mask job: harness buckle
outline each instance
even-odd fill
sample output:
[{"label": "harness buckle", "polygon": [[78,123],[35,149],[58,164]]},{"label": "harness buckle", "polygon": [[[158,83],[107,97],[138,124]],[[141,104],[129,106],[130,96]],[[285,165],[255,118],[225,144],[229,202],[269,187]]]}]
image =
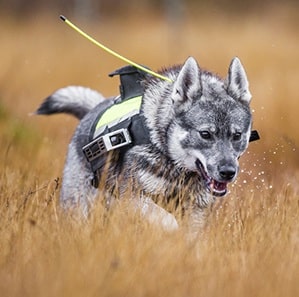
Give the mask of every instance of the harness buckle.
[{"label": "harness buckle", "polygon": [[89,162],[90,162],[96,159],[100,156],[107,152],[127,145],[131,143],[132,141],[129,133],[127,129],[123,128],[122,129],[116,130],[99,137],[95,139],[91,142],[83,147],[82,149],[84,154]]},{"label": "harness buckle", "polygon": [[113,150],[129,144],[132,142],[130,135],[127,129],[123,128],[109,133],[102,136],[104,144],[105,144],[107,151]]}]

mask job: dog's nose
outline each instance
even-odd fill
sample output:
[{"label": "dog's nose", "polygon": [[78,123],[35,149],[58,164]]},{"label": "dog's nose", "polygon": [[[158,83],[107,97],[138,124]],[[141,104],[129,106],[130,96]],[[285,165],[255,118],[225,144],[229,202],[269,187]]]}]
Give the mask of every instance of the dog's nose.
[{"label": "dog's nose", "polygon": [[219,173],[222,179],[223,177],[223,180],[228,181],[232,180],[235,176],[236,172],[235,166],[234,168],[232,165],[224,165],[219,168]]}]

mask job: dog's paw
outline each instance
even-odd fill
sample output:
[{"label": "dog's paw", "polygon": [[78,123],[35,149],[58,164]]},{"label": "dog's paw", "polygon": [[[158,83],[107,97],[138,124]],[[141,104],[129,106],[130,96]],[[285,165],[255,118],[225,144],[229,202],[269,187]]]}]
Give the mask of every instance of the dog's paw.
[{"label": "dog's paw", "polygon": [[143,198],[141,203],[139,206],[142,214],[146,220],[152,224],[154,224],[160,226],[166,231],[173,231],[177,230],[179,226],[175,217],[164,209],[156,204],[149,198]]},{"label": "dog's paw", "polygon": [[169,213],[168,213],[164,215],[161,221],[161,224],[164,230],[167,231],[174,231],[178,229],[179,227],[177,221],[173,215]]}]

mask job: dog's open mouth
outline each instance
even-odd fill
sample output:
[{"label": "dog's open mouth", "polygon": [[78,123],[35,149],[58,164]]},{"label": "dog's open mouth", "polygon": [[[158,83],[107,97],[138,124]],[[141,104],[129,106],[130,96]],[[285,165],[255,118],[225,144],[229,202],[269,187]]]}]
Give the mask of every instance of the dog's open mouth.
[{"label": "dog's open mouth", "polygon": [[220,182],[210,177],[205,170],[203,165],[197,158],[196,163],[196,165],[199,170],[201,174],[204,179],[205,185],[207,189],[212,195],[217,196],[224,196],[227,192],[227,182]]}]

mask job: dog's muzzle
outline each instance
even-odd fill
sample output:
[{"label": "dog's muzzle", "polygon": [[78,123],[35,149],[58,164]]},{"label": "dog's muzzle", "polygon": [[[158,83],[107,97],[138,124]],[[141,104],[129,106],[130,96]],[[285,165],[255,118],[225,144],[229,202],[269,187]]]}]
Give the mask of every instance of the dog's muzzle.
[{"label": "dog's muzzle", "polygon": [[198,169],[204,180],[205,185],[207,190],[213,195],[218,197],[223,196],[227,193],[227,184],[233,180],[236,174],[236,172],[234,168],[230,166],[225,166],[221,167],[219,173],[221,177],[221,178],[226,181],[218,181],[209,176],[204,168],[203,164],[197,158],[196,163],[196,165]]}]

